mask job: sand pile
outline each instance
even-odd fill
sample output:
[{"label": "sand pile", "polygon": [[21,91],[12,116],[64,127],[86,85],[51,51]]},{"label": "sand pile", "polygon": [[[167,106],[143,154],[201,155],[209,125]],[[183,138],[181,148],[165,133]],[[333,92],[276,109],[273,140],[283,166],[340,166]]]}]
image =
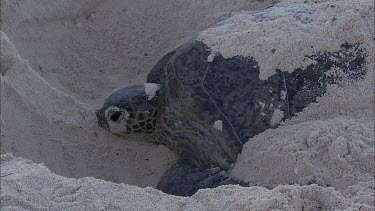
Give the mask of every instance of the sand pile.
[{"label": "sand pile", "polygon": [[134,83],[144,83],[147,73],[160,57],[172,49],[189,39],[194,34],[230,16],[232,12],[242,9],[250,9],[268,6],[273,1],[255,2],[257,1],[220,2],[215,4],[211,2],[191,3],[168,1],[151,2],[147,1],[118,1],[114,2],[98,1],[53,1],[39,0],[31,2],[15,0],[1,1],[2,39],[2,54],[1,69],[2,75],[2,122],[1,153],[10,152],[17,156],[31,159],[35,162],[42,162],[55,173],[65,176],[78,178],[88,176],[145,187],[155,186],[160,176],[175,159],[174,154],[164,147],[148,143],[149,137],[129,136],[125,140],[104,132],[97,125],[93,107],[103,103],[105,97],[115,89]]},{"label": "sand pile", "polygon": [[305,185],[314,184],[318,184],[324,187],[333,187],[337,190],[345,189],[349,186],[354,185],[361,181],[370,181],[374,179],[374,122],[369,119],[369,121],[362,121],[357,119],[340,117],[333,119],[312,121],[281,127],[277,129],[271,129],[264,132],[255,137],[246,145],[233,170],[232,174],[262,186],[273,188],[279,184],[292,184],[296,183]]},{"label": "sand pile", "polygon": [[[362,181],[370,181],[374,179],[374,41],[374,2],[363,0],[357,1],[323,1],[316,3],[291,4],[291,2],[283,2],[274,7],[264,10],[243,12],[203,32],[198,38],[211,48],[211,60],[219,53],[225,58],[232,58],[236,56],[252,57],[259,62],[260,74],[260,79],[266,79],[275,74],[277,69],[287,73],[300,68],[304,69],[315,61],[308,57],[327,51],[332,52],[339,51],[343,44],[360,43],[360,48],[366,52],[367,73],[363,80],[355,82],[342,81],[337,84],[328,86],[326,94],[295,117],[285,122],[281,122],[282,127],[268,130],[251,139],[246,143],[242,153],[233,169],[232,174],[261,186],[273,188],[280,184],[318,184],[322,186],[343,189]],[[352,52],[353,55],[359,55],[359,52]]]},{"label": "sand pile", "polygon": [[242,188],[237,186],[222,186],[218,188],[201,190],[191,197],[180,197],[168,195],[151,188],[142,188],[121,184],[112,183],[92,178],[71,179],[60,176],[54,174],[43,165],[34,163],[29,160],[13,157],[9,153],[1,156],[2,168],[2,205],[5,210],[121,210],[248,210],[355,210],[371,210],[374,195],[374,182],[360,183],[346,189],[341,193],[331,188],[324,188],[317,185],[304,186],[292,185],[281,185],[272,190],[261,187]]},{"label": "sand pile", "polygon": [[[267,44],[264,35],[255,46],[239,45],[253,34],[242,34],[249,26],[254,28],[253,32],[272,32],[271,28],[257,29],[256,21],[268,21],[274,30],[294,32],[295,38],[316,33],[326,17],[318,14],[328,14],[330,22],[334,17],[345,30],[337,38],[341,42],[363,42],[362,46],[367,52],[367,73],[364,79],[351,84],[344,83],[329,86],[326,94],[299,115],[282,124],[278,128],[266,131],[254,137],[245,145],[237,163],[233,165],[231,173],[257,186],[246,188],[235,186],[225,186],[214,189],[201,190],[191,197],[184,198],[166,195],[154,189],[139,187],[155,186],[162,173],[178,158],[165,147],[152,144],[150,137],[129,136],[124,139],[107,133],[97,126],[94,110],[113,89],[136,83],[143,83],[147,73],[161,56],[189,39],[191,35],[229,17],[233,11],[261,8],[270,5],[272,1],[259,2],[255,1],[225,1],[215,4],[202,1],[187,3],[166,0],[156,2],[134,1],[53,1],[39,0],[32,3],[14,0],[3,0],[2,5],[1,62],[1,174],[1,205],[4,210],[270,210],[374,210],[374,204],[374,28],[373,17],[374,5],[372,1],[283,1],[272,10],[270,18],[261,12],[256,14],[244,12],[205,32],[201,38],[212,47],[212,58],[218,51],[227,57],[251,54],[241,49]],[[278,35],[280,44],[274,55],[263,59],[264,78],[272,74],[272,68],[304,65],[297,59],[291,63],[283,62],[283,56],[295,58],[288,49],[295,45],[304,44],[302,39],[281,39],[294,34]],[[311,21],[311,28],[303,28],[293,21],[289,29],[277,28],[280,24],[274,23],[289,21],[286,11],[299,10],[301,15],[298,20],[313,16],[317,22]],[[339,29],[334,29],[327,34],[329,40],[337,35]],[[228,34],[228,29],[244,28],[233,34]],[[231,51],[225,44],[235,45],[238,51]],[[324,45],[330,50],[337,48],[333,41],[332,45]],[[306,38],[306,43],[315,41],[312,36]],[[311,48],[306,54],[314,53],[317,49]]]},{"label": "sand pile", "polygon": [[[12,44],[3,32],[1,36],[2,48],[2,57],[6,64],[11,64],[9,69],[2,69],[5,73],[1,80],[2,123],[1,128],[1,153],[10,152],[17,156],[29,158],[36,162],[43,162],[52,170],[58,174],[77,178],[87,176],[91,176],[117,182],[124,182],[145,187],[155,185],[161,175],[168,166],[169,162],[173,161],[173,154],[163,146],[158,146],[129,137],[129,142],[105,132],[97,126],[96,119],[94,111],[90,105],[81,103],[74,98],[57,90],[42,78],[32,69],[27,61],[21,58]],[[162,158],[159,154],[165,154]]]},{"label": "sand pile", "polygon": [[161,0],[157,1],[141,0],[117,0],[109,2],[101,0],[85,0],[77,1],[73,0],[63,1],[37,0],[32,2],[17,0],[2,0],[1,9],[2,29],[11,39],[23,58],[30,62],[30,66],[57,89],[74,97],[83,102],[99,105],[115,89],[129,84],[138,84],[145,81],[146,76],[154,64],[165,54],[187,41],[195,34],[231,16],[231,14],[241,10],[250,10],[267,7],[277,0],[204,1],[200,0],[189,1]]}]

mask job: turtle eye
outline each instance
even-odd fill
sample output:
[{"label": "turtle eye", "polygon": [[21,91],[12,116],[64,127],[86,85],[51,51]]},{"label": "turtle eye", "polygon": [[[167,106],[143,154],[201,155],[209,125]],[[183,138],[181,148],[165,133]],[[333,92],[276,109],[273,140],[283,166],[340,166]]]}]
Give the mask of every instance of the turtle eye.
[{"label": "turtle eye", "polygon": [[119,111],[117,111],[113,113],[110,117],[110,119],[114,122],[118,121],[118,120],[120,117],[121,116],[121,112]]}]

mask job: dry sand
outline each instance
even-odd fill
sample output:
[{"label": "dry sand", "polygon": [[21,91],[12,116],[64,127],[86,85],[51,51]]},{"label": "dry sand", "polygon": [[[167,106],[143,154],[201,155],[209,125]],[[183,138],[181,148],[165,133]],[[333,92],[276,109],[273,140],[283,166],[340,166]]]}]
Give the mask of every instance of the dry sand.
[{"label": "dry sand", "polygon": [[[212,49],[212,54],[219,53],[225,58],[230,58],[236,56],[252,57],[258,62],[260,73],[260,79],[267,79],[275,73],[277,69],[286,72],[290,72],[298,68],[304,68],[315,61],[306,57],[316,55],[320,52],[334,52],[339,50],[342,44],[347,43],[356,43],[361,42],[364,49],[373,49],[374,44],[373,39],[374,30],[373,26],[374,14],[373,2],[366,0],[356,0],[340,4],[328,1],[313,5],[307,3],[301,4],[293,4],[289,5],[284,3],[285,7],[275,7],[271,8],[266,11],[263,10],[247,12],[243,12],[221,23],[220,26],[205,30],[197,39],[202,41]],[[369,51],[370,58],[373,58],[373,52]]]},{"label": "dry sand", "polygon": [[1,153],[10,152],[17,156],[28,158],[36,162],[43,162],[54,172],[61,175],[78,178],[88,176],[145,187],[154,186],[163,172],[176,158],[167,148],[149,143],[150,137],[129,137],[125,140],[104,132],[97,126],[93,108],[103,103],[105,98],[116,89],[127,85],[144,83],[147,73],[160,57],[189,39],[194,34],[230,16],[232,12],[244,9],[260,8],[270,5],[272,1],[257,2],[245,1],[223,1],[216,3],[209,1],[194,1],[188,4],[183,1],[109,1],[59,1],[41,0],[33,1],[1,0],[2,36],[2,73],[8,70],[2,80],[2,142]]},{"label": "dry sand", "polygon": [[280,185],[272,190],[257,186],[248,188],[244,188],[236,186],[222,186],[218,188],[201,190],[191,197],[180,197],[168,195],[151,188],[141,188],[124,184],[117,184],[93,178],[72,179],[59,176],[54,174],[43,165],[34,163],[22,158],[15,158],[9,154],[1,156],[2,168],[2,210],[156,210],[188,210],[192,211],[203,210],[257,210],[261,211],[274,210],[349,210],[372,210],[373,196],[374,182],[362,182],[348,188],[341,192],[336,191],[332,188],[326,188],[315,185],[304,186],[292,185]]},{"label": "dry sand", "polygon": [[[107,133],[97,126],[94,110],[112,90],[131,84],[143,84],[148,71],[161,56],[186,41],[194,34],[227,18],[236,11],[267,7],[274,1],[222,1],[214,3],[210,1],[136,1],[53,1],[41,0],[35,1],[1,0],[1,122],[1,200],[2,210],[274,210],[374,210],[374,74],[373,17],[374,5],[371,0],[355,1],[354,6],[346,1],[282,1],[279,5],[288,7],[293,2],[301,3],[310,8],[340,15],[339,22],[344,29],[339,41],[362,41],[368,53],[368,73],[365,79],[353,84],[343,84],[329,87],[326,94],[296,117],[282,124],[279,128],[266,131],[253,138],[245,145],[237,163],[233,165],[231,173],[258,186],[247,188],[235,186],[225,186],[214,189],[201,190],[191,197],[184,198],[166,195],[152,188],[139,187],[155,186],[162,173],[178,158],[166,148],[152,143],[152,137],[129,136],[124,139]],[[215,28],[205,31],[206,38],[219,37],[232,44],[237,40],[233,34],[229,38],[221,26],[235,28],[246,19],[247,12],[243,12]],[[273,73],[266,69],[277,63],[283,68],[286,64],[280,63],[279,53],[264,61],[264,78]],[[215,53],[227,50],[213,39],[205,39],[212,44],[212,60]],[[307,34],[322,35],[315,31],[317,24],[309,31],[299,30],[298,25],[293,25],[297,36]],[[288,17],[276,8],[272,17],[282,22]],[[291,56],[285,51],[296,43],[283,42],[279,51]],[[226,57],[252,54],[241,50],[235,54],[229,50]],[[325,20],[317,13],[317,21]],[[314,38],[308,37],[305,42],[312,42]],[[242,27],[256,26],[254,22]],[[325,47],[336,49],[333,44]],[[297,60],[292,66],[301,65]]]},{"label": "dry sand", "polygon": [[32,1],[10,0],[1,0],[1,7],[2,31],[8,35],[23,58],[30,62],[30,66],[57,89],[74,97],[83,102],[98,105],[115,89],[126,85],[143,83],[152,66],[164,55],[190,39],[193,35],[229,17],[234,13],[243,10],[249,10],[266,7],[272,4],[276,0],[240,0],[236,1],[228,0],[217,1],[207,0],[195,0],[191,1],[177,0],[160,0],[156,1],[144,0],[79,0],[67,0],[63,2],[58,0],[36,0]]},{"label": "dry sand", "polygon": [[[92,106],[79,102],[74,98],[57,90],[37,74],[30,66],[28,61],[22,59],[17,53],[13,53],[8,61],[15,61],[1,79],[2,115],[3,122],[1,136],[1,152],[11,152],[16,156],[20,156],[31,159],[36,162],[43,162],[53,171],[58,174],[77,178],[87,176],[91,176],[117,182],[124,182],[145,187],[155,185],[159,177],[167,167],[169,162],[173,160],[174,155],[164,147],[151,144],[131,137],[127,141],[107,133],[97,126],[95,114]],[[2,43],[7,41],[6,35],[2,33]],[[17,52],[14,48],[4,52]],[[1,45],[5,48],[8,45]],[[166,154],[160,157],[159,154]],[[11,42],[8,46],[12,47]]]}]

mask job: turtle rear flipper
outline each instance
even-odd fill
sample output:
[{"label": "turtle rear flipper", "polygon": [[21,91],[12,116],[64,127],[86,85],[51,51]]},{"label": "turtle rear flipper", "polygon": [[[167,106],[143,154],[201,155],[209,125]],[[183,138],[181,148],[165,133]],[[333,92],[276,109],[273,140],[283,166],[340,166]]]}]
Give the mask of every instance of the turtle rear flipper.
[{"label": "turtle rear flipper", "polygon": [[200,189],[210,188],[214,188],[223,185],[237,184],[241,186],[248,186],[248,183],[236,178],[230,177],[228,173],[222,170],[218,167],[208,168],[206,169],[202,168],[198,168],[190,163],[188,160],[180,160],[171,167],[171,168],[167,170],[158,183],[157,188],[165,193],[173,195],[182,196],[190,196],[196,193]]}]

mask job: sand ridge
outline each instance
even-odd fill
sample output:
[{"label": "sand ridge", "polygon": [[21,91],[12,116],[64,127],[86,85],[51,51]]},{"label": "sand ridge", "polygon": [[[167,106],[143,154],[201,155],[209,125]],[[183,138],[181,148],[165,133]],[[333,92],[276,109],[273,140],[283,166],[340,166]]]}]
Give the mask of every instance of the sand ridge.
[{"label": "sand ridge", "polygon": [[229,0],[219,1],[195,0],[189,2],[178,0],[161,0],[157,1],[141,0],[116,0],[112,1],[94,0],[84,0],[80,1],[70,0],[64,2],[45,0],[26,1],[14,0],[3,0],[1,5],[2,9],[2,31],[7,34],[23,58],[29,61],[31,67],[42,77],[56,88],[61,91],[75,97],[80,101],[94,105],[100,105],[108,95],[112,93],[113,89],[121,88],[127,85],[143,84],[148,73],[156,62],[165,54],[184,43],[197,33],[221,21],[242,10],[250,10],[266,7],[277,2],[273,0],[243,0],[233,1]]},{"label": "sand ridge", "polygon": [[372,210],[374,181],[364,182],[349,187],[341,193],[331,188],[326,188],[316,185],[303,186],[293,185],[282,185],[271,190],[258,186],[247,188],[229,185],[213,189],[200,190],[191,197],[181,197],[168,195],[151,188],[141,188],[124,184],[117,184],[93,178],[73,179],[55,175],[42,164],[36,164],[29,160],[14,157],[10,154],[1,155],[2,179],[2,186],[1,204],[4,210],[20,209],[29,210],[135,210],[184,210],[188,211],[203,210],[265,210],[351,210]]},{"label": "sand ridge", "polygon": [[[74,177],[92,176],[116,182],[122,182],[142,186],[155,186],[160,176],[176,158],[167,148],[149,143],[153,140],[149,137],[127,137],[127,140],[113,135],[101,129],[96,123],[95,109],[90,105],[80,102],[75,98],[56,89],[31,68],[28,61],[21,58],[13,44],[2,45],[2,58],[5,64],[11,64],[1,79],[1,117],[2,121],[1,130],[1,153],[10,152],[17,156],[29,158],[36,162],[43,162],[54,172],[65,176]],[[0,40],[5,43],[9,40],[3,32]],[[7,56],[3,56],[8,52],[17,52]]]},{"label": "sand ridge", "polygon": [[[167,195],[153,188],[163,173],[177,158],[171,151],[160,145],[153,144],[152,137],[128,136],[121,138],[106,132],[97,126],[94,107],[116,88],[133,84],[143,84],[146,72],[161,56],[183,42],[194,33],[220,20],[230,16],[229,12],[269,5],[275,1],[267,1],[255,5],[248,1],[240,1],[235,4],[224,1],[214,5],[204,2],[201,10],[197,10],[197,19],[202,18],[202,11],[210,10],[209,19],[198,24],[191,19],[176,27],[183,31],[172,31],[160,41],[164,34],[152,27],[141,34],[148,26],[140,16],[133,14],[139,11],[152,15],[164,14],[158,10],[176,11],[177,7],[187,11],[186,7],[181,7],[182,2],[172,3],[152,8],[143,1],[137,3],[100,1],[65,1],[67,2],[39,0],[33,5],[26,1],[8,0],[2,2],[2,7],[1,62],[1,205],[3,210],[245,210],[374,210],[374,74],[373,19],[363,19],[363,15],[373,16],[374,6],[363,1],[309,1],[293,0],[283,1],[276,6],[286,7],[294,11],[297,7],[288,5],[292,3],[305,4],[302,14],[313,9],[318,14],[317,10],[339,12],[352,15],[353,23],[347,18],[337,20],[346,30],[360,29],[364,36],[357,33],[339,38],[367,42],[363,46],[368,52],[367,62],[368,70],[366,77],[358,82],[329,86],[326,94],[296,117],[281,123],[281,127],[267,131],[254,137],[245,145],[237,163],[232,166],[231,174],[249,181],[254,187],[223,186],[213,189],[199,190],[194,196],[185,198]],[[237,25],[233,20],[237,20],[242,24],[249,12],[244,12],[218,26],[226,28]],[[123,27],[129,29],[138,24],[143,26],[120,36],[123,30],[115,24],[128,17],[129,21]],[[164,26],[176,17],[177,11],[171,18],[160,23]],[[276,8],[270,8],[275,16],[280,17],[280,11]],[[128,16],[115,16],[124,8]],[[157,43],[161,43],[153,50],[144,47]],[[89,39],[88,30],[96,32],[93,39]],[[185,12],[179,19],[193,16]],[[101,72],[97,70],[105,67],[112,70]],[[129,42],[125,51],[120,47]],[[199,8],[195,3],[188,7]],[[351,9],[347,2],[359,11]],[[156,34],[157,40],[150,39]],[[214,59],[214,51],[210,59]]]},{"label": "sand ridge", "polygon": [[[298,68],[302,69],[315,62],[307,56],[318,54],[320,52],[331,52],[338,51],[342,44],[348,43],[352,44],[361,43],[372,59],[375,53],[369,49],[374,49],[373,37],[374,31],[373,27],[374,13],[373,14],[374,6],[372,1],[364,0],[358,0],[354,1],[324,1],[320,3],[310,3],[302,1],[298,1],[298,3],[290,4],[283,2],[272,7],[264,10],[244,12],[220,23],[215,27],[210,28],[204,31],[199,35],[198,40],[201,41],[211,48],[212,54],[220,53],[225,58],[230,58],[237,56],[252,57],[258,62],[260,70],[259,78],[264,80],[275,74],[277,69],[287,72],[292,72]],[[212,60],[211,56],[208,60]]]}]

